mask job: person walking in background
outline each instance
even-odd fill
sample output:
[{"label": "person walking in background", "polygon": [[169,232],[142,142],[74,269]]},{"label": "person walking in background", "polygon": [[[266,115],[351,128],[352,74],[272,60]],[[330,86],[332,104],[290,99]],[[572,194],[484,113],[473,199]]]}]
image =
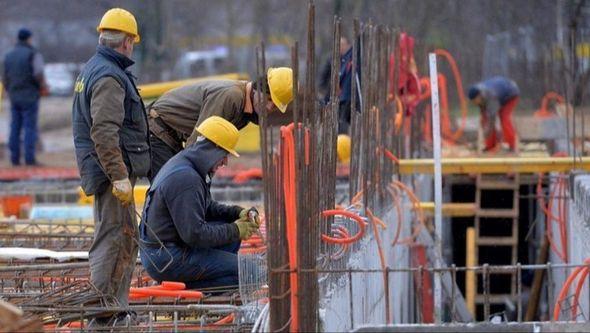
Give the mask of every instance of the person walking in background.
[{"label": "person walking in background", "polygon": [[31,45],[32,31],[22,27],[18,32],[18,40],[16,45],[6,56],[4,60],[4,67],[3,84],[8,93],[11,103],[11,121],[9,141],[10,158],[13,166],[18,166],[21,162],[21,132],[24,127],[24,161],[26,165],[31,166],[38,165],[35,155],[35,148],[38,136],[38,128],[37,130],[39,102],[42,92],[47,90],[43,75],[44,60],[41,54]]},{"label": "person walking in background", "polygon": [[[115,8],[105,12],[97,29],[100,35],[96,53],[86,64],[75,83],[73,109],[73,131],[76,156],[81,179],[81,185],[86,195],[95,195],[94,205],[95,227],[93,243],[89,251],[90,281],[103,294],[116,301],[115,305],[127,306],[130,284],[138,253],[138,229],[133,194],[133,188],[137,178],[147,176],[150,168],[150,148],[148,138],[148,124],[145,109],[132,74],[127,68],[135,63],[130,58],[133,52],[134,44],[140,41],[135,17],[125,9]],[[105,313],[96,314],[92,325],[101,326],[129,322],[133,319],[126,313]]]},{"label": "person walking in background", "polygon": [[501,123],[503,137],[505,142],[509,145],[510,152],[515,152],[516,146],[516,135],[512,119],[512,113],[518,103],[520,93],[517,84],[513,81],[505,77],[497,76],[477,83],[469,87],[468,96],[472,103],[479,107],[481,112],[481,123],[484,133],[485,142],[484,151],[493,151],[500,143],[497,137],[495,122],[496,116],[499,115]]}]

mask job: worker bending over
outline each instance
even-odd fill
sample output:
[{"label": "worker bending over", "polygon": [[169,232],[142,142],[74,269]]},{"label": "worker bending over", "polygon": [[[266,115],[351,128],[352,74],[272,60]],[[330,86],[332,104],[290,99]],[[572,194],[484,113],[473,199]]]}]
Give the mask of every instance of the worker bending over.
[{"label": "worker bending over", "polygon": [[[257,218],[249,219],[249,210],[238,206],[227,206],[211,199],[210,182],[216,171],[227,164],[227,153],[239,156],[234,149],[238,139],[238,129],[228,121],[218,116],[213,116],[204,120],[196,130],[199,134],[195,144],[191,145],[168,161],[162,168],[153,181],[147,195],[140,230],[141,241],[145,248],[140,254],[141,260],[148,274],[157,281],[174,281],[183,282],[191,289],[238,285],[238,268],[237,253],[240,247],[240,241],[248,238],[258,230],[259,222]],[[168,251],[162,249],[158,239],[162,242]],[[171,254],[173,259],[172,263],[167,267]]]},{"label": "worker bending over", "polygon": [[[195,127],[199,125],[206,119],[214,115],[224,118],[240,130],[250,122],[258,124],[258,115],[262,112],[272,112],[276,106],[283,114],[293,98],[292,93],[293,88],[292,69],[284,67],[279,68],[270,68],[259,87],[259,82],[253,82],[234,80],[211,80],[183,86],[169,91],[162,95],[148,108],[150,131],[150,140],[152,147],[152,157],[151,180],[155,177],[162,166],[173,156],[182,150],[184,145],[192,144],[196,136],[192,135]],[[268,97],[268,101],[258,101],[259,95],[264,91]]]},{"label": "worker bending over", "polygon": [[480,108],[481,114],[481,125],[484,132],[485,144],[484,151],[489,151],[494,149],[498,144],[495,122],[496,117],[499,113],[504,141],[508,144],[511,152],[515,152],[516,142],[516,135],[512,120],[512,113],[518,102],[519,96],[519,88],[515,82],[504,77],[497,76],[475,84],[469,88],[468,96],[471,101]]}]

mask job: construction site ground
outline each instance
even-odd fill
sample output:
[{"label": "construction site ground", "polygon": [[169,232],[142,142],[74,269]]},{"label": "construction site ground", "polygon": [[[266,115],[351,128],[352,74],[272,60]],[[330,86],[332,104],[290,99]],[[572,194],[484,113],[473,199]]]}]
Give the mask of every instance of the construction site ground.
[{"label": "construction site ground", "polygon": [[[72,99],[68,97],[47,97],[41,99],[39,115],[39,124],[40,134],[37,159],[42,165],[50,167],[75,167],[75,157],[73,147],[71,120],[71,109]],[[516,109],[514,117],[518,133],[528,139],[541,136],[538,120],[534,115],[534,110]],[[0,164],[0,168],[11,167],[8,155],[7,146],[10,122],[10,105],[8,100],[4,98],[0,116]],[[259,168],[261,164],[258,152],[241,154],[239,159],[230,157],[230,165],[233,170],[246,170],[252,168]],[[475,145],[467,146],[462,145],[450,146],[445,144],[443,154],[449,157],[464,157],[475,156]],[[471,115],[467,116],[464,137],[470,142],[475,142],[479,123],[479,115]],[[522,143],[520,148],[522,156],[538,156],[547,155],[544,151],[545,147],[537,143]],[[586,119],[586,128],[590,128],[590,119]]]}]

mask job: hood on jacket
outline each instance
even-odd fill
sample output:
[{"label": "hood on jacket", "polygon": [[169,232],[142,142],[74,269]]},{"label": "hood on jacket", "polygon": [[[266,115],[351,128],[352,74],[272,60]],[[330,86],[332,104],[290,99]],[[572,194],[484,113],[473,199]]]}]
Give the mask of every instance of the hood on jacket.
[{"label": "hood on jacket", "polygon": [[186,159],[190,161],[196,171],[206,180],[214,166],[227,156],[228,152],[204,137],[199,137],[199,139],[193,144],[185,148],[181,153]]}]

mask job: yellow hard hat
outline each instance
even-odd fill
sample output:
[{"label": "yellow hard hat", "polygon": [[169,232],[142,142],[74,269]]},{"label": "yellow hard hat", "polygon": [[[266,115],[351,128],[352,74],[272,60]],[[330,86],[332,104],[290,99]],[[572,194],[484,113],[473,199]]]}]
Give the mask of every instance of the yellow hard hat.
[{"label": "yellow hard hat", "polygon": [[293,99],[293,76],[292,69],[287,67],[280,67],[278,68],[269,68],[267,72],[267,77],[271,98],[273,102],[282,113],[286,113],[287,106]]},{"label": "yellow hard hat", "polygon": [[120,31],[127,33],[135,37],[134,42],[139,44],[140,38],[138,31],[137,22],[134,16],[128,11],[124,9],[120,8],[112,8],[105,13],[102,18],[97,28],[97,31],[100,32],[105,29]]},{"label": "yellow hard hat", "polygon": [[350,161],[351,151],[351,138],[347,135],[343,134],[339,134],[337,138],[337,154],[339,161],[343,163],[347,163]]},{"label": "yellow hard hat", "polygon": [[238,158],[239,154],[234,149],[237,143],[239,136],[239,131],[232,123],[221,117],[217,116],[211,116],[203,121],[196,129],[196,131],[206,138]]}]

